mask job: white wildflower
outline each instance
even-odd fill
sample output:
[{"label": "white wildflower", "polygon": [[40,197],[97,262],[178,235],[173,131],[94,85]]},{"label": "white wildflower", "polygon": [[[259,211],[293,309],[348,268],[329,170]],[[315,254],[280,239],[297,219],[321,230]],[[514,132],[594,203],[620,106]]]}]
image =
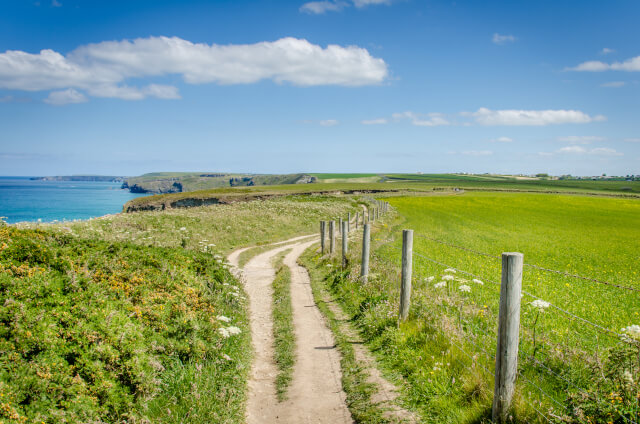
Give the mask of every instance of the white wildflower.
[{"label": "white wildflower", "polygon": [[444,273],[454,273],[458,272],[456,270],[451,268],[448,268],[444,270]]},{"label": "white wildflower", "polygon": [[459,286],[459,290],[463,292],[469,293],[471,291],[471,287],[463,284]]},{"label": "white wildflower", "polygon": [[442,275],[442,280],[447,281],[453,281],[454,279],[454,277],[450,275],[444,275],[443,277]]},{"label": "white wildflower", "polygon": [[446,287],[446,281],[443,281],[439,282],[435,284],[434,285],[435,288],[441,288]]},{"label": "white wildflower", "polygon": [[623,374],[623,378],[628,384],[632,385],[634,384],[634,380],[633,376],[629,370],[625,370]]},{"label": "white wildflower", "polygon": [[433,276],[429,276],[431,277],[426,277],[425,280],[427,282],[431,282],[436,278]]},{"label": "white wildflower", "polygon": [[224,338],[228,338],[230,335],[229,331],[226,328],[222,327],[224,328],[219,328],[218,331]]},{"label": "white wildflower", "polygon": [[181,231],[186,231],[186,227],[182,227],[178,230]]},{"label": "white wildflower", "polygon": [[483,281],[482,281],[479,279],[473,279],[472,282],[477,284],[482,285],[484,284]]},{"label": "white wildflower", "polygon": [[544,310],[550,306],[550,303],[540,299],[537,299],[530,303],[532,307],[538,310],[538,312],[544,312]]},{"label": "white wildflower", "polygon": [[225,316],[220,315],[216,317],[217,320],[225,322],[230,322],[231,320],[231,319]]},{"label": "white wildflower", "polygon": [[232,360],[231,357],[226,354],[222,354],[222,358],[228,361],[231,361]]},{"label": "white wildflower", "polygon": [[241,331],[238,327],[232,326],[226,328],[231,335],[236,335],[241,333]]},{"label": "white wildflower", "polygon": [[638,325],[633,325],[626,327],[621,330],[625,335],[626,336],[632,340],[639,341],[640,341],[640,326]]}]

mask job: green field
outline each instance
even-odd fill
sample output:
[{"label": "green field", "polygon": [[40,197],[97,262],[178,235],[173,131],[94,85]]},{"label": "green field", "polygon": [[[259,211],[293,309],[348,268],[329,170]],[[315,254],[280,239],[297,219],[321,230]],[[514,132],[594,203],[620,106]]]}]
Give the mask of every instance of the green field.
[{"label": "green field", "polygon": [[[640,290],[637,264],[640,235],[640,204],[635,200],[578,196],[516,193],[468,193],[454,196],[387,198],[397,212],[396,218],[388,218],[375,237],[371,280],[364,286],[348,274],[335,273],[327,282],[360,327],[371,348],[377,352],[390,375],[400,376],[398,381],[405,386],[408,402],[421,412],[425,422],[477,422],[490,418],[499,296],[500,252],[521,251],[527,263],[590,277]],[[621,342],[622,328],[639,323],[640,292],[554,274],[525,266],[523,290],[569,312],[549,307],[539,314],[533,303],[535,298],[525,294],[522,301],[518,388],[514,405],[514,419],[518,422],[546,422],[542,415],[556,422],[625,422],[625,418],[637,421],[640,368],[638,346]],[[396,328],[401,232],[403,228],[414,229],[414,282],[412,310],[408,321]],[[489,254],[485,256],[427,239],[422,236]],[[474,276],[444,271],[447,267],[469,272]],[[357,264],[359,248],[351,259]],[[448,273],[450,279],[436,287]],[[462,285],[469,286],[469,292],[459,290]],[[569,314],[586,319],[588,323]]]}]

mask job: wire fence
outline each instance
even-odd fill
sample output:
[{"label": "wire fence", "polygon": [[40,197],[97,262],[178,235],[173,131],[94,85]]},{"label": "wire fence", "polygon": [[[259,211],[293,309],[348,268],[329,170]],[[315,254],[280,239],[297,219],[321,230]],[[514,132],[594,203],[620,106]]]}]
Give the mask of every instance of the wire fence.
[{"label": "wire fence", "polygon": [[[543,338],[535,331],[540,312],[538,311],[532,328],[521,328],[522,334],[517,373],[521,386],[531,388],[527,397],[521,389],[522,400],[545,422],[563,422],[574,413],[569,392],[576,393],[592,398],[599,405],[608,401],[596,396],[594,390],[587,391],[571,370],[576,359],[569,355],[562,356],[561,366],[554,365],[558,358],[549,356],[553,350],[567,352],[569,347],[560,343],[553,343],[548,335]],[[430,287],[435,306],[441,307],[442,316],[460,314],[459,325],[456,336],[447,337],[449,344],[470,360],[473,367],[479,367],[490,380],[494,375],[496,353],[495,346],[497,334],[497,306],[499,302],[498,288],[503,284],[489,275],[471,270],[463,266],[454,266],[446,260],[435,258],[419,250],[413,250],[412,256],[431,265],[414,267],[414,278],[417,282],[435,282],[435,276],[422,273],[423,268],[445,269],[440,274],[451,276],[446,281],[454,279],[460,283],[459,288],[468,281],[458,276],[465,276],[482,285],[486,283],[495,288],[488,296],[493,303],[481,309],[484,320],[480,322],[462,318],[464,303],[437,303],[443,294],[433,290],[439,283],[429,284],[422,288]],[[640,347],[636,341],[624,334],[534,294],[527,290],[522,290],[522,295],[539,302],[538,304],[555,311],[569,322],[575,322],[574,328],[583,332],[588,328],[619,343]],[[371,254],[374,263],[382,266],[395,274],[399,273],[401,253],[395,242],[402,238],[390,229],[384,240],[377,240]],[[640,292],[637,288],[598,278],[594,278],[544,267],[534,264],[524,263],[525,268],[607,287],[621,293]],[[415,234],[419,238],[462,251],[477,257],[499,260],[501,256],[469,248],[420,234]],[[621,414],[617,419],[629,423],[638,424],[629,414]],[[433,331],[443,331],[437,322],[426,322]],[[581,354],[591,354],[587,352],[576,351]],[[637,421],[637,410],[633,416]],[[465,289],[463,295],[471,292]],[[462,299],[461,293],[454,293]],[[543,350],[548,351],[545,357]]]}]

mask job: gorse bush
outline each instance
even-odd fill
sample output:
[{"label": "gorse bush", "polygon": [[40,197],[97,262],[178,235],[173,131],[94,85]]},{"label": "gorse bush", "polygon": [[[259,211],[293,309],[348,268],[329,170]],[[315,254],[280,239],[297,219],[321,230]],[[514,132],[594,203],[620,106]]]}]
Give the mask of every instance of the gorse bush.
[{"label": "gorse bush", "polygon": [[[147,422],[159,414],[156,406],[172,383],[166,378],[177,368],[193,363],[196,370],[216,363],[217,373],[243,376],[246,360],[241,356],[231,357],[223,352],[244,351],[248,344],[243,315],[243,298],[226,267],[209,254],[179,249],[152,248],[123,243],[81,240],[62,234],[2,226],[0,230],[0,421],[17,422]],[[220,408],[235,412],[244,397],[244,385],[236,381],[218,400]],[[233,335],[224,328],[231,319],[221,322],[215,317],[222,314],[235,318]]]}]

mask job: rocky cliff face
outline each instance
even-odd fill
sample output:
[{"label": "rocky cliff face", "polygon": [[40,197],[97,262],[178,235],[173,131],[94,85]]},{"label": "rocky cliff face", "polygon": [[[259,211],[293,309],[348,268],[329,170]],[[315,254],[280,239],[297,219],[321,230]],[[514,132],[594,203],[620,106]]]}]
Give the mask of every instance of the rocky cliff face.
[{"label": "rocky cliff face", "polygon": [[174,193],[179,193],[183,191],[183,187],[181,183],[177,181],[169,182],[162,181],[156,182],[152,184],[143,185],[139,184],[134,184],[130,185],[125,181],[122,186],[124,189],[128,188],[131,193],[151,193],[155,194]]}]

